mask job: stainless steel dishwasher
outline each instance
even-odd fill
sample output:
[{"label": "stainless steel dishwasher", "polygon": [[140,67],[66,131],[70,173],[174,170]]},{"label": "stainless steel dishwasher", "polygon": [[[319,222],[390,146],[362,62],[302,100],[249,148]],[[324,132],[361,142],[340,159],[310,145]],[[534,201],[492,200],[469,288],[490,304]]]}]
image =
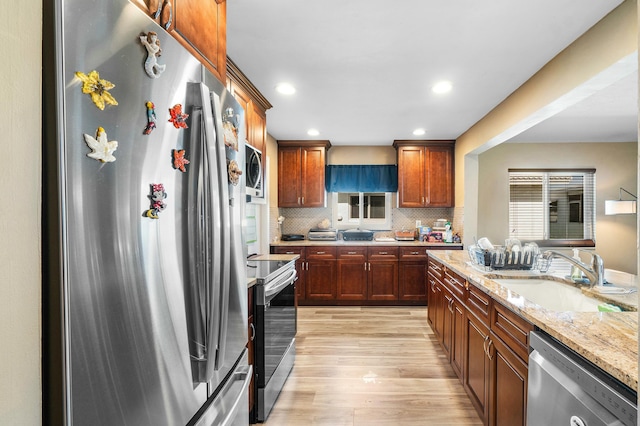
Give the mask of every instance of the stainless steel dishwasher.
[{"label": "stainless steel dishwasher", "polygon": [[527,426],[533,426],[637,426],[637,393],[590,363],[543,332],[533,331],[530,337],[530,344],[532,351],[529,357],[528,396],[527,405]]}]

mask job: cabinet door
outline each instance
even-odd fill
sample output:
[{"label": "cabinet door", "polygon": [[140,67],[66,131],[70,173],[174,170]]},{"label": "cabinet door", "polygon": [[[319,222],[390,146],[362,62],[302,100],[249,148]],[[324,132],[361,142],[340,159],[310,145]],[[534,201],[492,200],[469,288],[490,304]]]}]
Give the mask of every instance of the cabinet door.
[{"label": "cabinet door", "polygon": [[404,301],[402,300],[427,301],[427,266],[426,262],[401,262],[399,264],[399,300]]},{"label": "cabinet door", "polygon": [[398,148],[398,203],[399,207],[407,208],[416,207],[425,207],[425,170],[424,147],[420,146],[405,146]]},{"label": "cabinet door", "polygon": [[453,151],[452,147],[446,146],[442,147],[428,147],[425,151],[426,178],[425,205],[428,207],[453,207]]},{"label": "cabinet door", "polygon": [[278,207],[300,207],[301,179],[300,180],[301,160],[300,148],[294,147],[280,147],[278,150]]},{"label": "cabinet door", "polygon": [[454,299],[451,293],[444,287],[442,293],[444,300],[443,307],[444,305],[443,314],[442,336],[441,343],[442,347],[446,355],[448,360],[450,360],[452,339],[453,314],[454,312],[453,307]]},{"label": "cabinet door", "polygon": [[471,401],[484,423],[487,424],[488,418],[490,361],[485,351],[489,340],[489,331],[488,326],[477,319],[474,315],[467,311],[465,322],[465,334],[463,380],[463,385]]},{"label": "cabinet door", "polygon": [[336,300],[336,260],[307,260],[306,281],[306,299],[311,300]]},{"label": "cabinet door", "polygon": [[430,325],[432,329],[435,329],[436,316],[437,306],[437,299],[438,293],[436,289],[436,278],[429,271],[428,278],[427,289],[428,293],[428,297],[427,318]]},{"label": "cabinet door", "polygon": [[301,149],[301,171],[300,177],[301,183],[300,204],[304,207],[324,207],[325,203],[325,148],[321,147],[306,147]]},{"label": "cabinet door", "polygon": [[435,302],[434,311],[435,309],[434,320],[434,326],[433,330],[439,342],[442,342],[443,334],[444,314],[445,308],[446,310],[443,290],[443,286],[437,282],[435,284],[435,297],[434,295]]},{"label": "cabinet door", "polygon": [[451,331],[452,335],[451,340],[451,354],[450,352],[451,365],[454,371],[460,380],[463,381],[464,357],[464,343],[465,337],[464,332],[465,322],[465,307],[455,297],[452,306],[452,322]]},{"label": "cabinet door", "polygon": [[226,3],[218,3],[214,1],[186,0],[174,0],[174,31],[170,34],[180,41],[197,57],[201,59],[206,67],[222,82],[226,82]]},{"label": "cabinet door", "polygon": [[398,260],[393,261],[375,261],[369,262],[369,272],[368,295],[368,300],[386,300],[393,301],[398,300]]},{"label": "cabinet door", "polygon": [[491,379],[489,419],[489,425],[496,426],[524,426],[526,421],[526,414],[528,366],[500,339],[492,333],[490,341],[489,352],[491,356]]},{"label": "cabinet door", "polygon": [[367,300],[367,247],[361,247],[340,247],[338,250],[337,273],[337,299],[344,300]]}]

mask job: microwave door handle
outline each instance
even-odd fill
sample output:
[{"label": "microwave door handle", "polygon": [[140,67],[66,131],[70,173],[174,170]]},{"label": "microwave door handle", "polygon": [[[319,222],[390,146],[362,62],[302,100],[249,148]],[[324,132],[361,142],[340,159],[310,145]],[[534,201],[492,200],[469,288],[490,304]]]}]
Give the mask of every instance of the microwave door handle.
[{"label": "microwave door handle", "polygon": [[291,269],[286,275],[273,281],[265,286],[265,301],[269,301],[283,289],[296,279],[297,273],[296,269]]},{"label": "microwave door handle", "polygon": [[[218,344],[218,349],[215,362],[211,367],[217,370],[221,368],[224,362],[227,338],[231,277],[231,253],[234,248],[231,238],[231,223],[229,187],[227,170],[228,170],[225,146],[223,139],[222,108],[220,97],[203,85],[207,92],[203,92],[204,103],[209,109],[205,112],[206,117],[211,120],[211,131],[205,141],[207,150],[215,154],[209,164],[214,167],[217,174],[217,180],[214,192],[210,194],[211,199],[216,200],[219,214],[219,221],[217,225],[220,247],[212,254],[217,256],[212,261],[220,266],[219,277],[220,288],[216,295],[219,301],[219,309],[213,312],[218,314],[218,330],[217,334]],[[244,257],[241,262],[244,268]]]}]

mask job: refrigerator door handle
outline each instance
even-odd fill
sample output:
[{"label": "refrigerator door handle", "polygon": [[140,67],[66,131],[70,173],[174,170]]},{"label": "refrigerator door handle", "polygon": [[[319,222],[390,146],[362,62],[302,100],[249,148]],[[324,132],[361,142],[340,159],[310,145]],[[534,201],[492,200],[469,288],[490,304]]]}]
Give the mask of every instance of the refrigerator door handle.
[{"label": "refrigerator door handle", "polygon": [[216,309],[210,310],[210,315],[216,318],[215,324],[218,328],[215,332],[217,351],[215,359],[211,356],[208,360],[207,372],[210,378],[214,371],[220,369],[224,363],[227,335],[227,327],[229,307],[231,257],[231,224],[232,220],[229,207],[230,200],[227,170],[228,168],[224,141],[222,139],[223,135],[221,102],[218,95],[210,91],[205,85],[201,83],[203,102],[205,106],[205,119],[211,130],[206,132],[205,143],[207,152],[215,152],[209,164],[217,173],[216,186],[211,186],[210,199],[215,200],[220,219],[216,227],[218,231],[216,242],[220,244],[212,254],[215,258],[214,263],[221,267],[216,276],[219,286],[213,296],[216,301]]},{"label": "refrigerator door handle", "polygon": [[210,195],[214,198],[217,194],[221,217],[220,236],[223,250],[218,251],[219,256],[223,267],[220,278],[220,290],[218,294],[220,309],[215,312],[219,315],[219,331],[218,336],[219,342],[217,356],[211,368],[220,369],[224,362],[226,349],[231,279],[231,252],[233,245],[231,238],[231,223],[236,220],[231,217],[230,210],[231,201],[229,193],[228,169],[225,144],[223,140],[222,105],[220,98],[216,93],[210,91],[207,95],[208,104],[212,111],[208,116],[215,120],[215,124],[217,131],[216,137],[206,139],[211,149],[215,149],[217,156],[216,169],[218,173],[218,187],[216,192]]},{"label": "refrigerator door handle", "polygon": [[[192,126],[198,129],[193,144],[200,144],[198,150],[202,153],[198,166],[198,179],[197,202],[199,219],[197,225],[197,234],[192,240],[197,241],[192,258],[192,263],[204,265],[201,271],[195,271],[198,298],[195,322],[200,324],[195,337],[195,345],[197,352],[191,354],[194,371],[194,381],[205,383],[213,378],[220,345],[222,298],[225,276],[228,276],[228,262],[223,260],[229,256],[224,253],[224,241],[221,232],[228,220],[224,216],[226,208],[217,194],[220,188],[218,158],[220,154],[216,148],[216,134],[208,87],[202,83],[190,83],[190,92],[193,97]],[[218,260],[222,256],[222,262]]]}]

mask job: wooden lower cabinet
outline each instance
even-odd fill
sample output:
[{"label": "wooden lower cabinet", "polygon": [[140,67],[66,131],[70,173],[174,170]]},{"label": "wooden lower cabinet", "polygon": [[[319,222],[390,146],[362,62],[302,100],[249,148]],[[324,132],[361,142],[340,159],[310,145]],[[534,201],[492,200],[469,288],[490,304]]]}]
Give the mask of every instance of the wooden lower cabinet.
[{"label": "wooden lower cabinet", "polygon": [[402,301],[427,301],[427,257],[426,250],[422,248],[406,247],[399,247],[399,292],[398,299]]},{"label": "wooden lower cabinet", "polygon": [[306,279],[305,300],[335,300],[337,295],[336,270],[336,260],[307,260],[306,265],[305,277]]},{"label": "wooden lower cabinet", "polygon": [[398,300],[398,261],[374,261],[368,262],[368,300],[373,301],[394,301]]},{"label": "wooden lower cabinet", "polygon": [[528,365],[522,360],[499,338],[491,332],[488,351],[491,359],[490,372],[489,413],[488,425],[497,426],[526,425],[526,411],[528,378]]},{"label": "wooden lower cabinet", "polygon": [[367,267],[367,247],[345,247],[338,249],[337,272],[337,300],[367,300],[367,281],[368,276]]},{"label": "wooden lower cabinet", "polygon": [[471,313],[467,312],[465,323],[465,337],[463,379],[463,386],[484,424],[488,423],[489,394],[490,372],[490,360],[486,352],[486,348],[489,338],[489,329],[487,324],[482,322]]},{"label": "wooden lower cabinet", "polygon": [[461,302],[454,298],[451,308],[452,323],[451,327],[452,333],[452,337],[450,353],[450,360],[452,368],[460,380],[463,380],[464,366],[464,356],[465,334],[465,329],[466,311],[464,306]]},{"label": "wooden lower cabinet", "polygon": [[496,426],[517,426],[526,424],[526,411],[528,363],[528,338],[533,325],[492,298],[486,293],[444,265],[430,258],[428,274],[428,321],[455,373],[461,380],[465,390],[485,425]]}]

